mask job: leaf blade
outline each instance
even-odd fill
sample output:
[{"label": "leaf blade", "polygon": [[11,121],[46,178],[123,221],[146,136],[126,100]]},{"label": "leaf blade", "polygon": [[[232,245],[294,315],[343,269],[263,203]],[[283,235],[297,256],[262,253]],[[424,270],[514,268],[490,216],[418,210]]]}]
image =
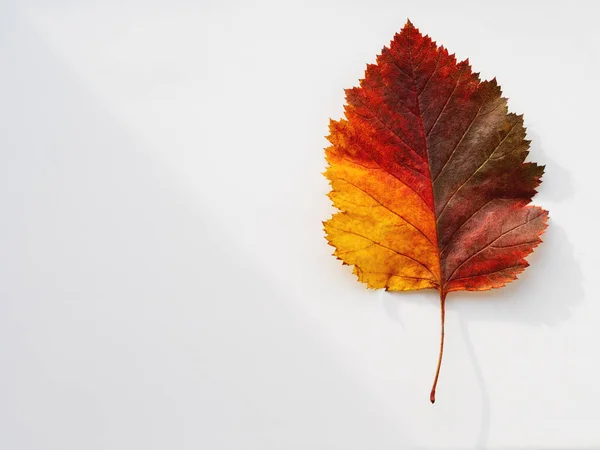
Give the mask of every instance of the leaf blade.
[{"label": "leaf blade", "polygon": [[[408,22],[377,58],[377,64],[369,64],[359,87],[346,90],[345,118],[331,122],[329,140],[332,145],[325,150],[329,167],[325,174],[332,186],[330,198],[343,215],[335,214],[325,225],[328,242],[336,248],[335,255],[345,263],[355,266],[359,279],[372,288],[396,289],[381,281],[382,274],[392,277],[412,277],[428,281],[430,287],[442,291],[484,289],[503,286],[526,267],[525,256],[535,248],[546,226],[547,214],[539,226],[522,229],[523,240],[509,250],[489,249],[457,265],[457,261],[475,244],[472,233],[493,241],[495,230],[480,224],[486,217],[508,222],[529,210],[527,204],[535,194],[543,173],[543,167],[525,161],[529,148],[522,117],[508,112],[507,104],[495,80],[482,82],[466,61],[460,62]],[[343,239],[332,229],[341,224],[349,228],[345,231],[358,230],[373,244],[362,250],[356,250],[361,238]],[[410,257],[413,262],[388,256],[389,248]],[[510,265],[501,268],[492,264],[499,259]],[[398,283],[399,291],[412,284]],[[429,275],[422,274],[424,266],[429,270]],[[485,269],[496,268],[485,276]],[[459,272],[461,283],[453,274]],[[375,278],[364,274],[379,274]]]}]

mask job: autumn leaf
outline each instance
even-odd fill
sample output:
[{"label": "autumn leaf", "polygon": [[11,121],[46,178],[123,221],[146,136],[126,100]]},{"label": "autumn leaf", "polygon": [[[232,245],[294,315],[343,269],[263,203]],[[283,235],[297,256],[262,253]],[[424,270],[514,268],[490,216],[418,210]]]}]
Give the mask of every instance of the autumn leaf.
[{"label": "autumn leaf", "polygon": [[382,288],[393,291],[435,289],[440,293],[441,317],[440,353],[430,399],[433,404],[443,353],[446,295],[453,291],[498,289],[514,279],[529,265],[524,258],[539,244],[548,218],[548,212],[530,204],[545,167],[525,161],[529,148],[522,116],[507,112],[507,102],[495,80],[481,81],[467,61],[457,62],[454,56],[421,33],[409,21],[377,58],[377,64],[369,64],[359,87],[346,90],[345,118],[330,122],[329,147],[325,150],[328,167],[325,173],[332,187],[329,196],[338,210],[324,225],[328,242],[335,248],[334,255],[345,264],[354,266],[353,273],[370,288]]}]

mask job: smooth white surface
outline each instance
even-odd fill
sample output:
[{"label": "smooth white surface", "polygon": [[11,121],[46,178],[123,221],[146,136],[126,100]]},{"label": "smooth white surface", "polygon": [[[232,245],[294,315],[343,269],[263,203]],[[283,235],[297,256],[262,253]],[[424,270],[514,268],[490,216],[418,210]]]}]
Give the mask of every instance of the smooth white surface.
[{"label": "smooth white surface", "polygon": [[[0,240],[0,448],[9,450],[180,449],[333,449],[600,448],[599,269],[598,217],[600,34],[594,2],[338,1],[61,1],[4,1],[0,7]],[[331,255],[320,225],[331,213],[323,157],[328,120],[342,115],[343,88],[351,87],[407,18],[487,78],[497,77],[514,112],[524,113],[534,160],[548,165],[537,203],[551,210],[551,225],[522,279],[499,291],[477,294],[451,294],[448,305],[446,353],[435,407],[427,402],[438,350],[439,316],[437,293],[392,294],[368,291]]]}]

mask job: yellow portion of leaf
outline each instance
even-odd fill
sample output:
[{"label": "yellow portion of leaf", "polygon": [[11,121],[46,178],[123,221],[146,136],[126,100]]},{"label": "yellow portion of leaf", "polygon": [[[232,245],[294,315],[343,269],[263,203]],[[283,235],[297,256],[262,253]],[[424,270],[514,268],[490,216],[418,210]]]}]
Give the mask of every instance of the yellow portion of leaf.
[{"label": "yellow portion of leaf", "polygon": [[325,174],[333,186],[329,196],[340,211],[324,224],[329,243],[336,248],[334,255],[346,264],[355,266],[354,273],[371,288],[385,288],[389,290],[412,290],[438,287],[440,278],[439,256],[436,244],[436,231],[434,214],[420,196],[394,176],[377,165],[374,161],[356,160],[347,155],[336,154],[331,147],[327,152],[328,168]]}]

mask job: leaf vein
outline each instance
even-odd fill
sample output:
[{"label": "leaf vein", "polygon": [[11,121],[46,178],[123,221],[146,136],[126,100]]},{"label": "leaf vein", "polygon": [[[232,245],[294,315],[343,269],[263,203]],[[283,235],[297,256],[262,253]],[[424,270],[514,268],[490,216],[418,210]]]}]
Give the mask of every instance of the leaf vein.
[{"label": "leaf vein", "polygon": [[437,280],[429,278],[415,277],[400,275],[393,273],[371,271],[369,271],[361,269],[363,273],[375,274],[386,275],[393,277],[395,277],[407,279],[412,279],[416,280],[429,281],[433,282],[437,284]]},{"label": "leaf vein", "polygon": [[437,59],[435,68],[423,87],[417,94],[418,98],[423,94],[430,81],[433,77],[437,71],[439,67],[439,61],[440,63],[442,53],[440,52]]},{"label": "leaf vein", "polygon": [[[424,158],[410,145],[394,130],[384,122],[382,118],[368,106],[364,106],[366,110],[371,113],[372,118],[376,120],[387,130],[401,142],[410,150],[422,161],[424,161]],[[365,120],[369,121],[369,118],[362,115],[356,112],[355,114]]]},{"label": "leaf vein", "polygon": [[441,175],[458,148],[466,136],[477,119],[482,108],[483,103],[479,108],[476,114],[470,123],[468,127],[461,137],[461,138],[452,150],[448,158],[438,173],[438,174],[433,181],[434,184]]},{"label": "leaf vein", "polygon": [[491,245],[490,248],[500,249],[504,249],[517,247],[525,245],[532,245],[537,244],[541,241],[539,240],[533,240],[535,241],[530,241],[524,242],[517,244],[510,245],[506,246],[495,246]]},{"label": "leaf vein", "polygon": [[457,89],[460,83],[460,80],[462,76],[461,72],[457,78],[457,81],[455,86],[452,91],[443,107],[437,117],[430,129],[426,132],[426,137],[428,137],[430,133],[435,127],[443,113],[450,101]]},{"label": "leaf vein", "polygon": [[465,182],[460,185],[458,189],[454,191],[454,192],[449,198],[438,215],[436,222],[437,224],[444,213],[447,207],[452,200],[459,191],[490,161],[490,159],[506,140],[515,128],[518,122],[515,122],[504,138],[500,142],[493,150],[484,162],[469,176]]},{"label": "leaf vein", "polygon": [[[342,156],[338,156],[343,160],[353,163],[365,168],[372,170],[379,170],[390,175],[412,191],[424,202],[429,211],[433,212],[426,201],[421,194],[412,187],[402,180],[396,175],[389,171],[383,168],[379,163],[373,156],[370,151],[366,151],[366,152],[374,163],[378,166],[376,167],[369,167],[365,165],[356,162],[348,158]],[[411,169],[423,177],[425,176],[416,170]],[[403,167],[409,167],[408,165]]]},{"label": "leaf vein", "polygon": [[530,220],[526,219],[525,222],[512,228],[505,232],[503,232],[494,240],[487,244],[464,261],[455,268],[448,278],[448,281],[451,281],[453,276],[458,270],[461,267],[473,258],[495,243],[501,238],[512,232],[517,229],[528,224],[542,216],[543,212]]},{"label": "leaf vein", "polygon": [[453,279],[452,281],[454,281],[468,279],[484,276],[487,276],[502,272],[516,268],[519,268],[524,266],[522,264],[514,266],[508,267],[498,270],[491,272],[463,277]]},{"label": "leaf vein", "polygon": [[371,242],[400,256],[404,257],[413,261],[421,266],[433,275],[437,282],[437,278],[431,269],[421,262],[416,259],[412,257],[402,253],[394,249],[372,239],[368,237],[355,232],[339,228],[329,225],[330,227],[339,231],[355,235]]},{"label": "leaf vein", "polygon": [[373,195],[362,188],[343,178],[339,177],[337,179],[345,182],[371,198],[382,207],[396,216],[401,219],[417,231],[426,238],[429,243],[435,248],[437,248],[436,246],[429,238],[425,233],[416,226],[401,215],[384,204],[374,197]]}]

